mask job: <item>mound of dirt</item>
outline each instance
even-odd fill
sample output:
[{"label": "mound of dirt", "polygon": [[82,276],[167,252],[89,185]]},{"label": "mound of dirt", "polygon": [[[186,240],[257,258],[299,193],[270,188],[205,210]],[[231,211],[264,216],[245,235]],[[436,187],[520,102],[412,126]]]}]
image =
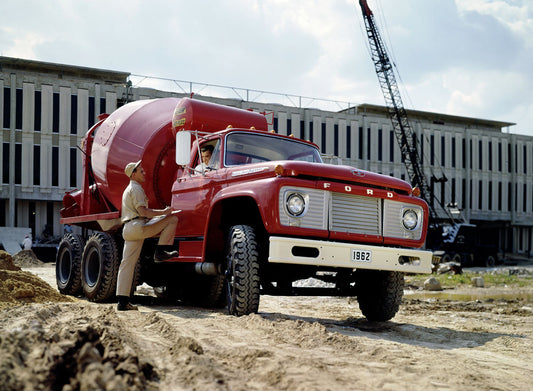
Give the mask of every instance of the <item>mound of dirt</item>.
[{"label": "mound of dirt", "polygon": [[45,263],[39,260],[36,256],[34,252],[30,249],[31,250],[22,250],[17,253],[13,256],[13,263],[18,266],[23,268],[28,267],[41,267],[45,265]]},{"label": "mound of dirt", "polygon": [[0,251],[0,310],[22,304],[34,303],[57,302],[74,302],[76,299],[61,294],[47,283],[32,273],[24,271],[14,264],[11,255],[4,251]]},{"label": "mound of dirt", "polygon": [[21,268],[13,264],[13,260],[11,255],[5,251],[1,250],[0,251],[0,270],[4,270],[19,271],[21,270]]},{"label": "mound of dirt", "polygon": [[[140,359],[135,349],[135,344],[127,338],[128,332],[122,328],[113,309],[96,306],[90,310],[85,302],[78,304],[50,304],[40,305],[34,304],[21,308],[14,308],[6,311],[7,319],[0,320],[0,330],[4,329],[0,341],[0,382],[3,390],[61,390],[65,391],[82,390],[111,390],[115,391],[132,390],[156,390],[159,377],[152,364]],[[95,311],[97,318],[86,316],[90,311]],[[18,323],[12,323],[12,319],[19,319]]]}]

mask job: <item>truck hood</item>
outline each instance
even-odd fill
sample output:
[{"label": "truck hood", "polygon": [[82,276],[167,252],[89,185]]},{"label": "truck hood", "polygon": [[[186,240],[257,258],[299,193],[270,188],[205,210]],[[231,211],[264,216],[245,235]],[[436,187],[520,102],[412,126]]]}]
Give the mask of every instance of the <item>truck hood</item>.
[{"label": "truck hood", "polygon": [[344,165],[335,165],[294,161],[280,161],[275,163],[275,173],[281,176],[306,177],[311,179],[320,180],[326,180],[338,182],[355,184],[393,190],[410,194],[412,193],[412,187],[406,182],[400,179],[385,175],[375,173]]}]

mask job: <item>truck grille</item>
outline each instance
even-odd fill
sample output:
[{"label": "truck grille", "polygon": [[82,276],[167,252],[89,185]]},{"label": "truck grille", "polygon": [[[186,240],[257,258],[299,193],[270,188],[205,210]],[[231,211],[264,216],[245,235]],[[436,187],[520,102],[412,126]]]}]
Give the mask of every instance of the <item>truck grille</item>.
[{"label": "truck grille", "polygon": [[[280,192],[279,201],[279,211],[280,221],[282,225],[306,228],[318,229],[357,234],[363,234],[417,240],[422,236],[422,223],[414,231],[408,231],[403,227],[402,220],[403,212],[407,208],[416,210],[422,222],[423,210],[419,206],[391,200],[350,194],[330,192],[330,191],[302,188],[283,187]],[[296,192],[306,196],[308,207],[305,213],[299,217],[290,216],[285,207],[286,195]]]},{"label": "truck grille", "polygon": [[381,235],[381,199],[340,193],[331,193],[330,214],[331,218],[330,225],[330,230],[344,232],[374,235]]}]

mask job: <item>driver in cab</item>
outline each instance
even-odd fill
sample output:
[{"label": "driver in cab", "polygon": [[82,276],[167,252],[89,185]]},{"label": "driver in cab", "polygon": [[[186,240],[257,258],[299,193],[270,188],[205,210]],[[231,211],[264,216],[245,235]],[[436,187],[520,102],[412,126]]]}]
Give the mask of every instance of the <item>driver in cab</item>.
[{"label": "driver in cab", "polygon": [[207,170],[211,170],[213,168],[209,166],[209,165],[213,152],[214,148],[213,145],[206,145],[201,147],[201,163],[196,166],[195,169],[196,172],[203,172]]}]

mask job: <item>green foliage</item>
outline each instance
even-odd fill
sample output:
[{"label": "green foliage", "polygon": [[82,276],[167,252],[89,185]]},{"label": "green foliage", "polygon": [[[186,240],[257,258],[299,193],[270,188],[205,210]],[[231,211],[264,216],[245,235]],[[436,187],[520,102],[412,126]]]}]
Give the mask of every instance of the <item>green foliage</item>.
[{"label": "green foliage", "polygon": [[406,276],[406,284],[421,286],[426,279],[433,277],[439,281],[443,287],[450,288],[464,286],[466,285],[471,286],[471,278],[482,276],[486,287],[494,286],[496,287],[500,286],[501,287],[505,286],[514,287],[533,286],[533,275],[521,275],[501,273],[497,273],[493,274],[489,273],[473,273],[465,272],[462,274],[443,274],[439,275],[433,274],[416,275]]}]

